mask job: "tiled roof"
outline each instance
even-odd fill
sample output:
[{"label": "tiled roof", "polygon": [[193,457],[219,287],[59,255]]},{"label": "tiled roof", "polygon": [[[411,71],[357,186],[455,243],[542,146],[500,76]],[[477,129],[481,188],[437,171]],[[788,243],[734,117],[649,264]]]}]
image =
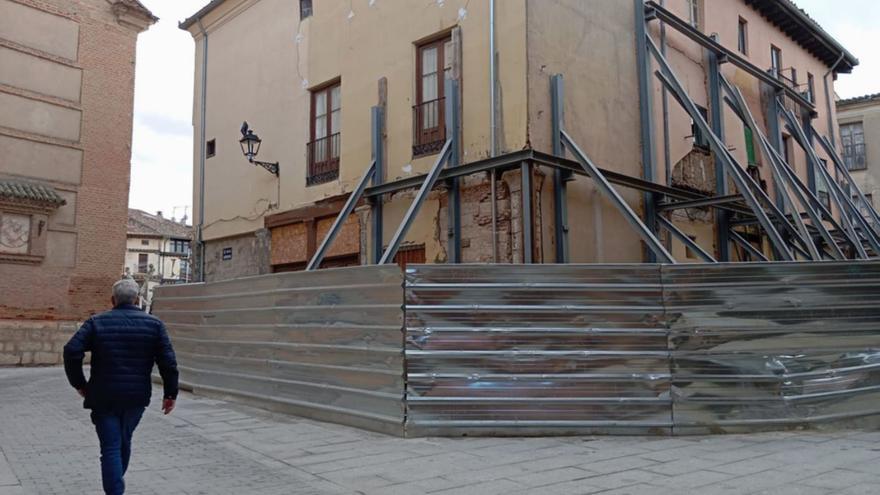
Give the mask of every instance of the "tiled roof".
[{"label": "tiled roof", "polygon": [[880,93],[873,93],[875,94],[870,94],[851,98],[838,100],[837,105],[838,107],[873,101],[880,101]]},{"label": "tiled roof", "polygon": [[157,236],[182,239],[192,239],[192,227],[184,224],[139,210],[130,208],[128,211],[128,235]]},{"label": "tiled roof", "polygon": [[752,6],[767,19],[804,48],[830,67],[836,64],[835,71],[839,73],[849,73],[859,62],[857,58],[848,51],[792,0],[745,0],[747,4]]},{"label": "tiled roof", "polygon": [[62,198],[54,188],[48,185],[34,182],[15,180],[0,180],[0,199],[32,202],[57,208],[66,204],[66,200]]}]

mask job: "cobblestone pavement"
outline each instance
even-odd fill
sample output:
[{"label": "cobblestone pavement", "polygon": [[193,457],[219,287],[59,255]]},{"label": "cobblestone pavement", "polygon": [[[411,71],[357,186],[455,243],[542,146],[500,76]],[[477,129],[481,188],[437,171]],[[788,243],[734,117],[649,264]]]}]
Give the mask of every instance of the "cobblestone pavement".
[{"label": "cobblestone pavement", "polygon": [[[259,411],[239,405],[183,394],[173,415],[164,418],[154,402],[136,433],[131,469],[126,479],[131,494],[480,494],[675,494],[880,494],[880,432],[848,431],[829,433],[795,432],[707,437],[659,438],[626,437],[399,439],[345,427]],[[87,413],[73,390],[68,388],[61,368],[0,369],[0,495],[100,493],[97,440]]]}]

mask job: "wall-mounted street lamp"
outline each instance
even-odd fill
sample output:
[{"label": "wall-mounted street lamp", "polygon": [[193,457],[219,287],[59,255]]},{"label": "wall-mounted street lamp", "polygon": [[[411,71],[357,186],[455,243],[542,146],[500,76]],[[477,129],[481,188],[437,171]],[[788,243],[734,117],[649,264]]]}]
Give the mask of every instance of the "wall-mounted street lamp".
[{"label": "wall-mounted street lamp", "polygon": [[243,137],[240,141],[241,148],[244,155],[250,163],[264,168],[277,177],[279,176],[279,162],[274,163],[259,161],[255,159],[259,151],[261,143],[261,139],[250,129],[246,121],[242,123],[241,132]]}]

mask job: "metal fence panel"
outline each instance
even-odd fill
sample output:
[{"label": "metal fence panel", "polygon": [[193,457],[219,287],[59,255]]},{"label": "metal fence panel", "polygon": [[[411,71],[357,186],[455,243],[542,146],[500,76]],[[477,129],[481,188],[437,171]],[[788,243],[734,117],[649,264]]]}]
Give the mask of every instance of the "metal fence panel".
[{"label": "metal fence panel", "polygon": [[671,427],[670,384],[666,326],[661,303],[660,271],[657,265],[604,266],[600,265],[409,265],[406,275],[407,434],[513,434],[528,435],[605,432],[638,433],[667,433]]},{"label": "metal fence panel", "polygon": [[836,262],[832,263],[777,263],[682,266],[663,266],[663,280],[673,349],[673,392],[676,433],[698,433],[753,430],[866,416],[880,412],[880,266],[875,262]]},{"label": "metal fence panel", "polygon": [[160,287],[155,300],[154,312],[166,322],[177,352],[182,381],[199,390],[256,400],[267,406],[318,419],[354,425],[399,435],[403,434],[404,410],[404,367],[402,323],[402,275],[398,267],[374,266],[310,272],[277,274],[211,283]]}]

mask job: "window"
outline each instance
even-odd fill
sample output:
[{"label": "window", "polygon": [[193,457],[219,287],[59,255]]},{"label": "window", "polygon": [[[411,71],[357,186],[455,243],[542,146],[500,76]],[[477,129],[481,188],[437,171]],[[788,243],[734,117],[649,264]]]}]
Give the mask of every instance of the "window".
[{"label": "window", "polygon": [[695,28],[699,28],[699,11],[698,0],[688,0],[688,8],[689,22],[691,26]]},{"label": "window", "polygon": [[209,158],[215,156],[216,152],[216,139],[212,139],[206,142],[206,157]]},{"label": "window", "polygon": [[312,91],[311,106],[311,140],[308,146],[308,168],[307,185],[312,185],[324,183],[337,179],[339,170],[341,109],[341,82],[337,80]]},{"label": "window", "polygon": [[808,72],[807,75],[807,86],[808,84],[806,98],[810,103],[815,103],[815,82],[813,74]]},{"label": "window", "polygon": [[186,260],[180,260],[180,269],[179,278],[181,281],[188,282],[190,279],[190,263]]},{"label": "window", "polygon": [[416,103],[413,108],[414,128],[413,156],[429,155],[440,151],[446,139],[445,104],[445,79],[449,78],[451,74],[453,55],[451,35],[417,46]]},{"label": "window", "polygon": [[791,159],[792,147],[791,136],[783,136],[783,147],[782,151],[783,153],[783,158],[788,165],[794,166]]},{"label": "window", "polygon": [[749,127],[745,125],[744,130],[745,137],[744,135],[748,162],[749,165],[756,165],[757,163],[754,141],[753,130]]},{"label": "window", "polygon": [[780,49],[776,47],[771,45],[771,73],[774,77],[778,77],[781,75],[782,61],[782,53]]},{"label": "window", "polygon": [[866,151],[864,136],[863,122],[844,124],[840,125],[841,140],[843,147],[843,154],[844,162],[848,170],[862,170],[867,168]]},{"label": "window", "polygon": [[[706,150],[709,150],[709,141],[708,136],[704,135],[700,128],[695,121],[692,120],[692,134],[694,147]],[[706,108],[697,105],[697,108],[704,120],[708,122],[708,112]]]},{"label": "window", "polygon": [[171,242],[171,252],[176,253],[185,254],[189,254],[190,250],[189,249],[189,242],[185,240],[172,239]]},{"label": "window", "polygon": [[145,239],[142,239],[141,241],[141,245],[146,246],[150,245],[149,244],[149,240]]},{"label": "window", "polygon": [[312,4],[312,0],[300,0],[300,20],[310,17],[313,13]]},{"label": "window", "polygon": [[740,16],[739,20],[738,31],[738,48],[739,52],[743,54],[748,55],[748,22]]},{"label": "window", "polygon": [[138,254],[138,264],[137,273],[143,274],[148,272],[148,254],[144,253]]}]

